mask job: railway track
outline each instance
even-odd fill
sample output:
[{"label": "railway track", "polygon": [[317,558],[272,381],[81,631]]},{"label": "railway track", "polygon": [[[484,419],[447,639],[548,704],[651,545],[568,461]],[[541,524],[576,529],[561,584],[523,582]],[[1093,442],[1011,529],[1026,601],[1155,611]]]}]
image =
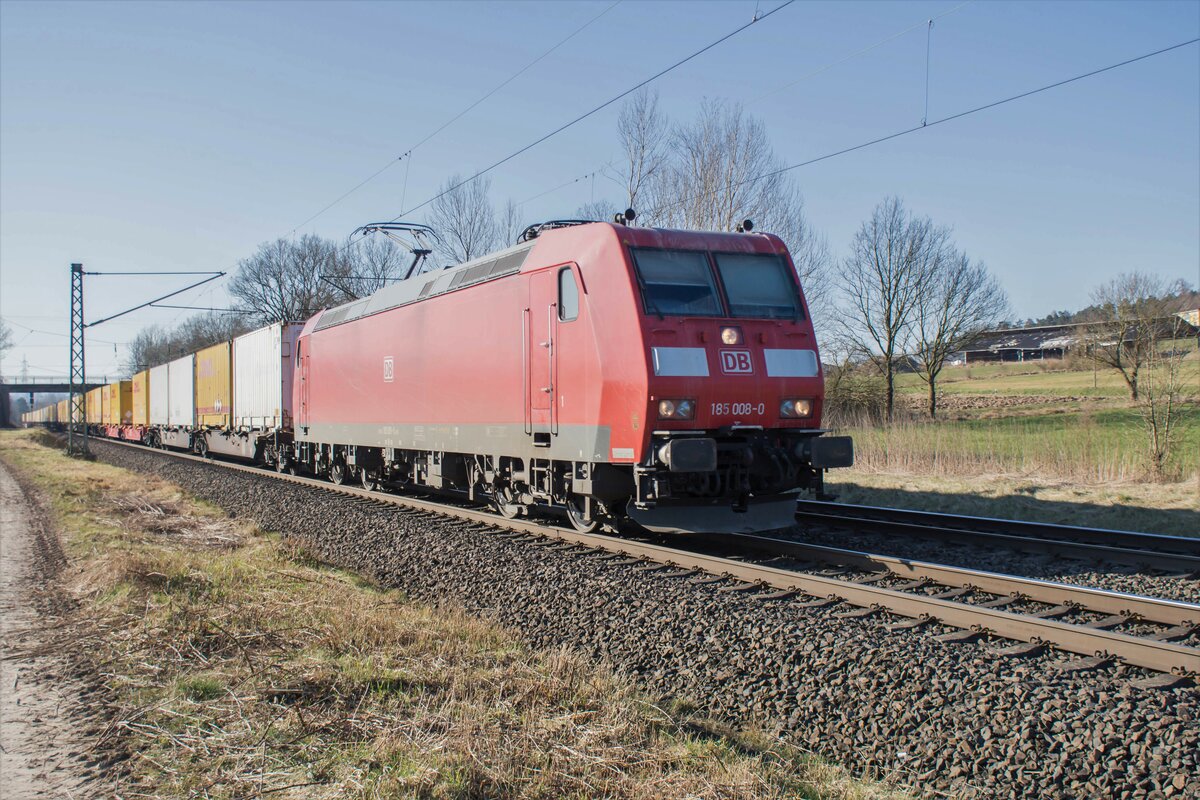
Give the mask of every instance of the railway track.
[{"label": "railway track", "polygon": [[999,546],[1026,552],[1046,554],[1137,569],[1150,569],[1177,576],[1200,575],[1200,538],[1161,535],[1030,522],[813,501],[799,501],[796,520],[842,528],[852,528],[982,546]]},{"label": "railway track", "polygon": [[[535,520],[508,519],[484,510],[330,483],[325,480],[277,473],[258,467],[204,458],[181,452],[154,450],[158,454],[301,485],[380,506],[391,506],[476,524],[481,532],[532,539],[531,543],[551,546],[659,574],[665,579],[686,579],[700,583],[724,583],[721,590],[751,593],[765,601],[790,599],[808,607],[852,606],[842,616],[855,617],[889,614],[904,619],[889,626],[895,630],[939,624],[958,630],[940,637],[945,641],[965,641],[988,635],[1018,643],[994,650],[1000,656],[1032,655],[1049,648],[1085,657],[1062,663],[1065,669],[1093,668],[1119,662],[1162,674],[1139,682],[1146,686],[1168,686],[1200,676],[1200,605],[967,569],[751,535],[699,536],[670,541],[673,545],[596,533],[589,534]],[[107,444],[146,450],[139,445],[104,439]]]}]

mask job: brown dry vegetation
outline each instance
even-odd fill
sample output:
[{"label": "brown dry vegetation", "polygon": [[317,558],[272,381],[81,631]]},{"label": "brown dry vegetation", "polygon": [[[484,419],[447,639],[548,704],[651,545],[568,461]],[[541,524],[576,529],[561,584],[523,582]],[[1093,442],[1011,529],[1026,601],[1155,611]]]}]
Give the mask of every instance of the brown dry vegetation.
[{"label": "brown dry vegetation", "polygon": [[299,547],[226,518],[168,483],[100,464],[68,459],[29,433],[1,433],[0,456],[44,492],[43,501],[60,528],[70,564],[66,572],[81,628],[91,631],[85,645],[117,699],[117,714],[104,736],[123,738],[130,756],[125,797],[399,797],[858,798],[896,796],[887,788],[855,781],[831,765],[768,736],[735,732],[641,696],[626,679],[569,653],[530,651],[504,630],[452,611],[432,610],[315,561]]}]

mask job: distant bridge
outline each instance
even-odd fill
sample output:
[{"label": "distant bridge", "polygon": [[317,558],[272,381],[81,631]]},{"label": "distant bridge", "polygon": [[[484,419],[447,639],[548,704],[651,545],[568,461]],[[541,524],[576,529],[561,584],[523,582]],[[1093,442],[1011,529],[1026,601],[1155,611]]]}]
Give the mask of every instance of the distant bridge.
[{"label": "distant bridge", "polygon": [[[62,376],[24,376],[16,379],[0,377],[0,390],[16,395],[29,394],[41,394],[58,393],[65,394],[70,392],[70,382]],[[107,376],[98,378],[92,375],[83,386],[83,390],[87,391],[104,386],[111,382]]]}]

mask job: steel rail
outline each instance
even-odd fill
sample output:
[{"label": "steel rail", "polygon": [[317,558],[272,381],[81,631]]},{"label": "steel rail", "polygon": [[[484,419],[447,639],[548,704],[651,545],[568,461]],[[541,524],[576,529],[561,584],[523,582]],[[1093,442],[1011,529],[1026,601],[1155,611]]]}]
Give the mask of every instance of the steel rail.
[{"label": "steel rail", "polygon": [[891,520],[938,527],[966,526],[966,529],[1005,533],[1014,533],[1056,540],[1155,550],[1179,554],[1200,556],[1200,537],[1179,536],[1112,529],[1092,528],[1062,524],[954,514],[822,501],[800,500],[798,504],[798,511],[827,512],[866,518]]},{"label": "steel rail", "polygon": [[723,534],[704,538],[722,546],[737,545],[747,550],[774,557],[784,556],[834,565],[854,567],[871,572],[886,571],[898,577],[913,580],[920,579],[950,587],[974,589],[999,596],[1031,600],[1056,606],[1063,605],[1122,617],[1173,626],[1200,627],[1200,605],[1178,601],[958,567],[749,534]]},{"label": "steel rail", "polygon": [[971,605],[864,584],[860,584],[627,539],[503,517],[493,513],[329,483],[324,480],[274,472],[260,467],[213,460],[189,454],[162,450],[150,450],[139,444],[106,439],[100,441],[193,461],[363,499],[381,504],[400,506],[526,534],[557,539],[574,544],[667,565],[740,580],[749,584],[846,602],[857,607],[890,612],[905,617],[1019,641],[1048,645],[1076,654],[1111,659],[1155,671],[1190,677],[1200,676],[1200,649],[1163,641]]},{"label": "steel rail", "polygon": [[[1115,563],[1154,568],[1173,573],[1200,573],[1200,539],[1072,527],[974,517],[966,517],[813,501],[799,501],[796,518],[801,521],[821,523],[836,527],[855,526],[881,531],[963,542],[970,544],[993,544],[1029,552],[1052,553],[1094,561],[1103,559]],[[1144,546],[1173,547],[1174,551],[1159,549],[1140,549]],[[977,522],[984,528],[997,528],[1001,530],[985,530],[968,527]],[[1046,538],[1055,535],[1079,538]],[[1143,538],[1120,538],[1122,534]]]}]

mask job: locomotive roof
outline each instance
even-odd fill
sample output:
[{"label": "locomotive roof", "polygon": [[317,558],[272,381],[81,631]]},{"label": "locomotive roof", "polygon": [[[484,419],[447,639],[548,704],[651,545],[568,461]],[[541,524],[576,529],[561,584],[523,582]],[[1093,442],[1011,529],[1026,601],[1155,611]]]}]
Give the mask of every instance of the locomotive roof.
[{"label": "locomotive roof", "polygon": [[495,252],[457,266],[423,274],[385,287],[369,296],[326,310],[315,329],[322,329],[419,301],[465,287],[517,273],[520,269],[536,242],[528,242]]},{"label": "locomotive roof", "polygon": [[[611,230],[617,227],[611,223],[599,222],[585,225],[567,227],[546,232],[536,239],[494,252],[465,263],[434,272],[424,273],[385,287],[367,297],[325,310],[314,330],[320,330],[477,284],[518,273],[532,250],[543,237],[570,235],[582,228],[591,228],[597,224]],[[639,246],[696,246],[701,240],[711,245],[719,240],[722,247],[749,252],[772,246],[764,243],[763,234],[724,233],[658,228],[620,227],[622,231]]]}]

